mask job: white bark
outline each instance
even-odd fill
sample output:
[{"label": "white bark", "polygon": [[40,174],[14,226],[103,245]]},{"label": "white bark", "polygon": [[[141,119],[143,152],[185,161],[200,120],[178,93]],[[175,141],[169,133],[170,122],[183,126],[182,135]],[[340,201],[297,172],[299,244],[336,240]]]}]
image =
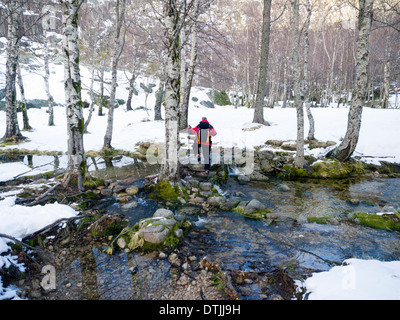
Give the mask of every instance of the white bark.
[{"label": "white bark", "polygon": [[42,19],[43,36],[44,46],[44,72],[45,90],[48,102],[48,108],[49,114],[48,125],[50,126],[54,126],[54,113],[53,109],[54,101],[52,96],[50,92],[50,87],[49,80],[50,76],[49,63],[49,39],[47,35],[48,32],[47,32],[50,26],[50,19]]},{"label": "white bark", "polygon": [[179,18],[179,14],[176,0],[164,0],[165,41],[166,45],[167,61],[166,65],[167,71],[165,94],[165,154],[161,172],[159,179],[176,182],[180,180],[178,157],[179,119],[180,114],[179,109],[180,83],[180,74],[179,65],[180,61],[179,52],[179,30],[178,26]]},{"label": "white bark", "polygon": [[32,128],[29,124],[29,120],[27,112],[27,107],[26,102],[25,93],[22,76],[21,71],[20,65],[18,62],[17,71],[18,83],[20,91],[21,97],[21,109],[23,116],[23,130],[27,130],[28,131],[32,129]]},{"label": "white bark", "polygon": [[103,148],[108,149],[112,148],[111,145],[112,136],[113,128],[113,122],[115,99],[117,83],[117,69],[120,57],[121,52],[120,47],[120,38],[121,30],[125,14],[126,0],[117,0],[116,5],[116,32],[114,40],[114,53],[112,61],[112,80],[108,113],[107,126],[106,135],[105,133]]},{"label": "white bark", "polygon": [[[195,0],[194,7],[193,21],[192,23],[190,36],[191,38],[191,43],[190,60],[188,70],[186,74],[186,70],[181,70],[181,78],[183,73],[185,77],[183,83],[181,80],[181,94],[180,109],[181,113],[180,122],[180,129],[186,129],[188,126],[188,111],[190,95],[193,80],[196,66],[197,62],[197,53],[198,49],[197,40],[197,31],[198,19],[200,12],[200,0]],[[180,67],[186,67],[183,63]],[[182,61],[185,59],[181,59]]]},{"label": "white bark", "polygon": [[259,69],[257,89],[256,94],[255,107],[253,119],[253,123],[268,124],[264,119],[264,99],[266,95],[267,77],[268,70],[269,48],[269,44],[271,25],[271,12],[272,0],[264,0],[263,15],[263,20],[262,35],[260,56]]},{"label": "white bark", "polygon": [[23,138],[19,128],[17,115],[16,100],[16,82],[20,36],[20,16],[22,16],[22,8],[20,2],[17,0],[10,0],[7,4],[8,37],[7,50],[6,75],[5,97],[6,105],[6,132],[2,140],[10,140],[17,141]]},{"label": "white bark", "polygon": [[308,86],[309,88],[308,79],[308,65],[309,45],[310,47],[309,38],[309,30],[312,12],[311,7],[310,0],[306,0],[306,4],[307,16],[304,29],[304,74],[302,84],[303,87],[304,101],[309,124],[309,129],[307,137],[308,140],[314,140],[315,127],[314,118],[312,114],[309,99],[309,93]]},{"label": "white bark", "polygon": [[357,40],[356,61],[356,80],[355,89],[353,95],[352,104],[349,111],[347,129],[346,134],[340,146],[328,154],[336,158],[341,161],[345,161],[349,159],[353,153],[357,145],[361,124],[362,112],[364,103],[364,99],[367,88],[369,63],[369,38],[372,24],[373,6],[374,0],[359,0],[359,6],[358,28],[359,32]]},{"label": "white bark", "polygon": [[291,0],[292,10],[291,22],[292,34],[292,70],[294,86],[294,104],[296,109],[297,117],[297,138],[295,162],[295,168],[304,168],[304,115],[300,92],[300,84],[301,80],[300,73],[299,50],[299,0]]},{"label": "white bark", "polygon": [[68,162],[67,171],[63,181],[65,186],[73,182],[77,182],[78,188],[83,191],[83,179],[87,171],[86,164],[86,160],[83,143],[84,121],[82,109],[81,90],[81,83],[79,61],[78,32],[78,10],[82,0],[60,0],[62,7],[63,41],[64,63],[64,82],[66,106],[68,146]]}]

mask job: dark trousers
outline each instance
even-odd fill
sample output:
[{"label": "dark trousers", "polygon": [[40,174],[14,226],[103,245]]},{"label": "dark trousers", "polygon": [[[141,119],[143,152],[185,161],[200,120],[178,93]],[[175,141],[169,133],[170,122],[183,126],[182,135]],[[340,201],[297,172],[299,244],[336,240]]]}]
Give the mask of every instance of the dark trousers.
[{"label": "dark trousers", "polygon": [[210,170],[211,162],[211,144],[209,145],[197,144],[197,151],[194,152],[197,154],[198,162],[201,162],[201,159],[200,154],[202,154],[204,159],[204,169],[206,170]]}]

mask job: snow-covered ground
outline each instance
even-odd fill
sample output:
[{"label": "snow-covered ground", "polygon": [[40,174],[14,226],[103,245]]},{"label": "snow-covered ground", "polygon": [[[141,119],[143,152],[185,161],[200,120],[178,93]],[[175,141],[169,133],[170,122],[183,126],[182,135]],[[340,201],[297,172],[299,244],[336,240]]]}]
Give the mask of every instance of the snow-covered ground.
[{"label": "snow-covered ground", "polygon": [[[201,100],[208,100],[207,93],[208,89],[196,87],[192,89],[192,97],[198,98],[197,102],[190,100],[189,123],[194,127],[205,115],[218,133],[214,140],[214,146],[229,147],[235,146],[252,148],[264,145],[267,140],[279,140],[296,141],[296,111],[291,108],[265,109],[265,118],[272,126],[260,126],[254,130],[241,130],[252,128],[253,110],[242,107],[236,109],[232,106],[217,106],[213,110],[200,105]],[[308,289],[308,299],[400,299],[400,262],[383,262],[372,260],[362,260],[350,259],[347,266],[334,267],[331,271],[315,274],[301,284]],[[364,108],[359,142],[355,154],[366,161],[378,163],[379,160],[400,163],[400,110],[389,109],[387,110]],[[70,217],[78,213],[67,206],[57,204],[42,206],[26,207],[15,205],[15,198],[12,193],[0,195],[6,198],[0,202],[0,233],[6,233],[17,238],[21,238],[62,217]],[[134,151],[136,143],[141,141],[164,142],[164,121],[152,121],[156,87],[147,99],[147,106],[150,110],[126,111],[126,107],[122,106],[115,110],[114,126],[112,146],[117,149]],[[66,123],[65,111],[63,107],[55,107],[55,126],[51,127],[47,126],[48,116],[45,109],[29,109],[28,112],[33,132],[22,132],[29,139],[16,147],[32,150],[67,152]],[[348,109],[331,107],[311,109],[315,119],[315,136],[318,140],[339,142],[344,136],[347,124]],[[107,116],[99,117],[96,109],[88,129],[89,133],[84,136],[85,150],[99,151],[102,147],[106,126]],[[37,73],[31,73],[23,69],[26,99],[46,99],[43,77]],[[64,104],[63,77],[63,66],[51,64],[50,89],[55,101]],[[6,181],[31,169],[26,163],[16,162],[0,164],[0,181]],[[137,78],[136,85],[140,95],[133,97],[133,109],[145,105],[145,95],[139,83],[159,82],[153,79]],[[5,254],[9,250],[4,239],[0,240],[0,268],[6,268],[10,262],[16,263],[15,257]],[[128,80],[126,74],[120,71],[117,98],[127,100],[128,92]],[[15,288],[4,288],[0,277],[0,300],[16,297]],[[0,54],[0,89],[5,84],[5,54]],[[81,70],[84,89],[90,86],[90,69],[82,65]],[[307,150],[306,154],[323,157],[325,149]],[[5,131],[5,112],[0,111],[0,134]],[[83,90],[83,100],[90,101],[87,91]],[[88,109],[84,109],[84,116],[88,115]],[[5,146],[1,148],[14,148],[17,146]],[[23,117],[18,114],[20,125]],[[187,142],[184,134],[181,142]],[[305,133],[308,129],[307,119]]]},{"label": "snow-covered ground", "polygon": [[[12,196],[0,201],[0,233],[6,234],[15,238],[20,239],[43,228],[59,219],[72,217],[79,214],[69,206],[56,203],[52,204],[47,204],[43,206],[39,205],[30,207],[23,206],[15,204],[16,196]],[[10,248],[7,243],[11,241],[4,238],[0,238],[0,268],[8,268],[11,263],[15,264],[21,271],[25,271],[25,267],[21,264],[17,262],[17,257],[7,254]],[[5,299],[17,299],[17,288],[13,287],[4,287],[0,276],[0,300]]]},{"label": "snow-covered ground", "polygon": [[374,260],[349,259],[344,261],[342,266],[337,266],[325,272],[315,273],[302,283],[298,282],[299,287],[306,288],[306,294],[309,300],[400,300],[400,261],[395,261],[385,262]]}]

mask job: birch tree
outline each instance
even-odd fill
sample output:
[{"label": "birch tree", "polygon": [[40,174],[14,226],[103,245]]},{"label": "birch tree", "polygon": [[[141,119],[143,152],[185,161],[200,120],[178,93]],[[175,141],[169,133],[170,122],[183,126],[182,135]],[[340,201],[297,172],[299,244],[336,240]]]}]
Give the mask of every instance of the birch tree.
[{"label": "birch tree", "polygon": [[63,39],[64,67],[64,82],[66,106],[68,147],[68,160],[67,171],[64,177],[63,183],[65,187],[73,183],[77,183],[79,190],[83,190],[83,180],[87,172],[86,161],[83,142],[84,126],[84,121],[82,109],[80,69],[79,62],[78,31],[78,11],[84,0],[60,0],[62,11]]},{"label": "birch tree", "polygon": [[180,113],[179,108],[180,86],[180,73],[179,66],[180,62],[179,41],[179,10],[177,4],[177,0],[163,0],[163,8],[165,31],[165,38],[164,38],[166,53],[166,70],[165,95],[165,150],[164,161],[161,169],[160,180],[164,180],[173,182],[177,182],[180,180],[178,152],[178,145],[179,129],[178,131]]},{"label": "birch tree", "polygon": [[22,3],[18,0],[10,0],[7,4],[7,20],[8,24],[7,41],[7,51],[6,74],[5,100],[6,102],[6,130],[5,134],[1,140],[4,141],[12,141],[16,142],[23,139],[18,123],[16,99],[16,84],[18,60],[18,56],[20,44],[21,31],[20,24],[21,24],[20,19],[22,15]]},{"label": "birch tree", "polygon": [[17,69],[18,85],[20,90],[21,100],[21,104],[20,104],[23,117],[23,130],[28,131],[32,130],[32,128],[29,123],[29,120],[27,110],[27,106],[25,96],[25,91],[21,72],[20,63],[18,63]]},{"label": "birch tree", "polygon": [[125,14],[126,0],[116,0],[116,32],[114,40],[114,54],[112,60],[112,79],[110,96],[108,112],[107,127],[106,133],[104,139],[103,149],[112,149],[111,144],[113,128],[113,123],[115,99],[117,84],[117,69],[121,54],[120,36]]},{"label": "birch tree", "polygon": [[292,13],[291,14],[292,42],[292,72],[293,76],[294,98],[294,105],[296,109],[297,119],[297,140],[296,149],[295,164],[294,162],[296,168],[304,168],[304,118],[303,105],[302,105],[300,89],[301,83],[300,71],[299,52],[299,0],[291,0]]},{"label": "birch tree", "polygon": [[188,128],[188,111],[190,95],[193,79],[197,62],[198,51],[197,36],[198,20],[200,13],[200,0],[194,0],[194,12],[192,18],[192,24],[190,30],[191,47],[190,54],[190,60],[188,70],[186,74],[185,70],[181,70],[185,75],[185,81],[181,83],[182,87],[181,94],[180,109],[181,113],[180,122],[180,130]]},{"label": "birch tree", "polygon": [[340,145],[326,155],[331,156],[341,161],[345,161],[350,158],[357,146],[361,124],[364,99],[366,93],[368,80],[369,58],[369,41],[372,22],[374,0],[360,0],[359,3],[358,26],[359,33],[357,38],[356,61],[356,80],[351,107],[349,111],[346,135]]},{"label": "birch tree", "polygon": [[309,98],[308,81],[308,69],[309,49],[310,45],[309,36],[309,31],[311,19],[312,11],[311,7],[310,0],[306,0],[305,7],[306,5],[307,15],[304,27],[304,65],[302,86],[303,86],[304,101],[309,124],[309,129],[307,137],[307,140],[311,141],[315,139],[314,135],[315,131],[314,117],[313,116],[311,110]]},{"label": "birch tree", "polygon": [[269,44],[271,25],[271,12],[272,0],[264,0],[262,34],[261,47],[258,80],[254,112],[253,123],[268,124],[264,119],[264,113],[263,115],[264,105],[264,99],[266,95],[266,82],[268,70],[269,48]]},{"label": "birch tree", "polygon": [[[45,89],[48,102],[48,108],[49,114],[48,125],[50,126],[54,126],[54,113],[53,108],[54,104],[54,100],[50,92],[50,87],[49,80],[50,76],[49,63],[49,41],[48,32],[50,28],[50,19],[47,19],[43,18],[42,21],[43,35],[44,47],[44,67],[45,75],[44,73]],[[48,8],[44,8],[45,12],[46,15],[51,13],[46,9]]]}]

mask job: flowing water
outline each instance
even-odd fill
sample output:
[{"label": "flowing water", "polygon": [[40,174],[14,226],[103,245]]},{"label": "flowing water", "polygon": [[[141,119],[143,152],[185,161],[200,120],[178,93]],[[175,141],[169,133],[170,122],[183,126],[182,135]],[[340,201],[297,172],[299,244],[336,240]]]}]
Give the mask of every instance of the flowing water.
[{"label": "flowing water", "polygon": [[[294,279],[301,279],[312,272],[328,270],[348,258],[375,259],[385,261],[400,260],[400,242],[399,233],[374,229],[342,221],[352,212],[361,212],[378,213],[386,205],[400,209],[400,179],[371,178],[367,179],[281,181],[277,178],[266,182],[239,184],[235,178],[229,177],[227,184],[220,187],[226,197],[237,197],[242,200],[256,199],[266,204],[273,214],[278,215],[279,220],[272,223],[247,219],[234,212],[216,210],[197,216],[187,216],[193,222],[193,228],[180,245],[180,249],[189,252],[199,260],[205,257],[218,263],[224,271],[264,272],[278,266],[284,268]],[[134,252],[119,252],[112,256],[106,255],[103,251],[104,247],[88,247],[71,249],[66,255],[63,267],[57,276],[57,298],[74,299],[160,299],[172,284],[179,270],[174,269],[166,259],[160,259],[154,254],[141,255]],[[92,162],[92,169],[95,175],[114,181],[128,177],[141,178],[155,172],[159,169],[125,157],[121,157],[104,164],[98,159]],[[123,212],[117,203],[111,206],[107,210],[125,214],[132,225],[141,219],[152,216],[157,207],[156,203],[137,196],[138,207]],[[332,223],[328,224],[307,223],[307,217],[332,217]],[[241,298],[260,299],[260,293],[257,287]],[[284,183],[288,187],[285,192],[281,187]]]},{"label": "flowing water", "polygon": [[[379,212],[382,205],[390,205],[400,208],[400,179],[386,179],[323,181],[284,181],[274,180],[263,183],[238,184],[235,179],[230,178],[226,186],[222,186],[222,191],[229,197],[241,192],[241,199],[248,200],[254,198],[266,203],[273,213],[279,214],[280,220],[271,224],[261,221],[247,219],[237,213],[217,210],[198,216],[187,216],[194,226],[181,245],[180,250],[189,252],[200,260],[204,257],[219,264],[224,271],[262,273],[277,267],[283,268],[295,279],[301,279],[313,272],[328,270],[348,258],[375,259],[385,261],[400,260],[400,239],[398,233],[374,229],[348,223],[324,224],[307,223],[306,218],[310,216],[328,216],[342,218],[352,212]],[[107,256],[100,249],[96,248],[90,251],[92,268],[91,274],[96,280],[91,287],[98,299],[160,299],[173,285],[174,271],[166,259],[159,259],[155,256],[121,252],[111,257]],[[153,214],[157,205],[145,199],[138,199],[138,207],[124,213],[132,224]],[[262,297],[260,287],[253,285],[250,291],[242,295],[242,299],[258,299]],[[282,183],[288,184],[290,191],[284,192],[279,189]],[[359,199],[359,205],[351,204],[348,199]],[[75,267],[76,275],[82,272],[82,268]],[[73,278],[69,274],[67,282]]]}]

